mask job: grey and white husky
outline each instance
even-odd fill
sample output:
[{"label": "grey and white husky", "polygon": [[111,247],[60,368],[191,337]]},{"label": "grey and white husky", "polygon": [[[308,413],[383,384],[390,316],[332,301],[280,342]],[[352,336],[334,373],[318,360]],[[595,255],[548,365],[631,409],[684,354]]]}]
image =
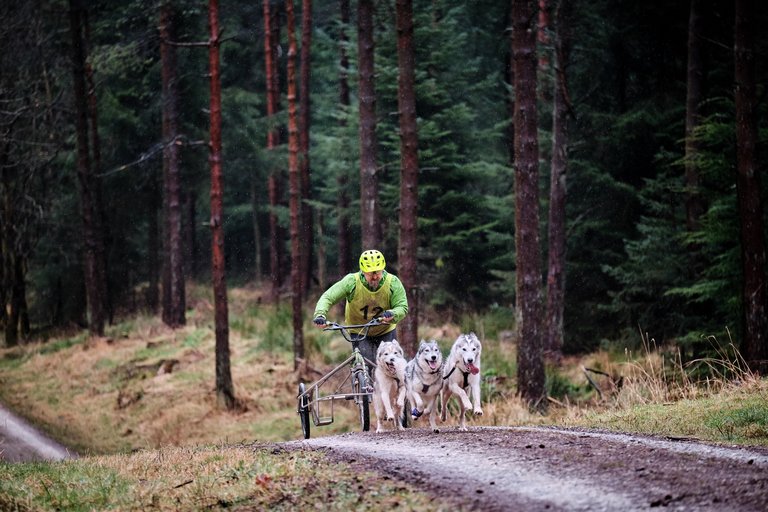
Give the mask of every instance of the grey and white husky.
[{"label": "grey and white husky", "polygon": [[454,395],[458,398],[460,410],[460,430],[467,430],[465,423],[465,411],[472,410],[475,415],[482,415],[480,388],[480,360],[482,348],[481,344],[474,332],[467,334],[461,334],[454,343],[443,367],[443,383],[441,393],[441,400],[442,404],[441,417],[442,421],[446,420],[448,400]]},{"label": "grey and white husky", "polygon": [[405,372],[406,362],[403,351],[397,340],[392,340],[380,344],[377,350],[376,361],[377,366],[374,372],[375,385],[373,395],[374,408],[377,418],[377,425],[376,432],[383,432],[383,421],[394,422],[398,430],[403,430],[402,421],[406,393],[405,380]]},{"label": "grey and white husky", "polygon": [[421,340],[420,345],[414,358],[409,361],[405,370],[405,378],[408,398],[413,408],[411,412],[414,422],[423,414],[428,414],[430,426],[434,432],[439,432],[435,421],[437,406],[437,400],[442,384],[442,368],[443,356],[436,340]]}]

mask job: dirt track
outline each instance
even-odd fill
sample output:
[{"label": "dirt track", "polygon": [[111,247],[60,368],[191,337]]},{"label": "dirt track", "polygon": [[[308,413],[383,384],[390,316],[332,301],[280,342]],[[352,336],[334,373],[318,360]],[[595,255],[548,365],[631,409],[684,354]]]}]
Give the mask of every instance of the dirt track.
[{"label": "dirt track", "polygon": [[763,511],[768,510],[768,449],[724,447],[687,440],[644,437],[595,431],[540,428],[473,428],[466,432],[449,429],[437,434],[420,427],[401,432],[355,433],[284,443],[288,449],[325,449],[332,458],[363,466],[411,483],[445,497],[450,495],[458,507],[466,510],[503,511],[628,511],[662,507],[666,510]]},{"label": "dirt track", "polygon": [[0,403],[0,460],[11,462],[50,460],[58,460],[76,457],[74,453],[42,434],[26,422],[6,409]]}]

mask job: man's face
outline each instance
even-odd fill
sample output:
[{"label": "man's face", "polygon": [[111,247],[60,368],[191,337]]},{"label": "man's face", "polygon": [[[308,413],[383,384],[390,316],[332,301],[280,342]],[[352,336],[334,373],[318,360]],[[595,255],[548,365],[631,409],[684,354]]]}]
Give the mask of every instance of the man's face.
[{"label": "man's face", "polygon": [[364,277],[370,288],[375,289],[377,288],[380,282],[382,277],[383,271],[379,270],[380,271],[368,272],[363,272]]}]

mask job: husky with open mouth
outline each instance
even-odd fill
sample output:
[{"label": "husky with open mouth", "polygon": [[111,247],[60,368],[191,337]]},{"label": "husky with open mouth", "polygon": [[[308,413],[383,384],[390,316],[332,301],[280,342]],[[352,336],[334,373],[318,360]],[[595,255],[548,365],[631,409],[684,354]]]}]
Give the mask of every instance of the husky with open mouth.
[{"label": "husky with open mouth", "polygon": [[430,425],[434,433],[440,432],[436,425],[437,398],[440,392],[442,384],[442,368],[443,358],[442,353],[436,340],[421,340],[417,353],[408,363],[405,370],[405,378],[407,393],[412,409],[411,414],[414,421],[424,414],[428,414]]},{"label": "husky with open mouth", "polygon": [[397,340],[381,342],[377,351],[376,362],[377,366],[374,372],[375,383],[373,397],[374,408],[377,418],[377,425],[376,432],[384,432],[383,421],[394,422],[398,430],[403,430],[402,419],[406,396],[405,373],[406,362],[403,351]]},{"label": "husky with open mouth", "polygon": [[461,334],[454,343],[443,368],[443,381],[441,393],[441,400],[442,404],[441,417],[442,421],[446,421],[448,400],[455,395],[459,401],[460,413],[460,430],[467,430],[465,423],[465,411],[472,410],[475,415],[482,415],[480,391],[480,359],[482,348],[481,343],[474,332],[467,334]]}]

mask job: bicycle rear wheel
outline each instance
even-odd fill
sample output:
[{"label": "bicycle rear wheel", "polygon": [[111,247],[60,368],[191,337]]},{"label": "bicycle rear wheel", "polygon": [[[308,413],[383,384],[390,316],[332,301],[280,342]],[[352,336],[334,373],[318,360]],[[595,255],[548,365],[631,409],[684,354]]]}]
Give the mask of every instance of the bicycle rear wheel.
[{"label": "bicycle rear wheel", "polygon": [[352,383],[353,391],[356,395],[355,401],[359,409],[359,417],[362,431],[369,431],[370,426],[369,396],[367,393],[367,384],[365,374],[361,372],[354,375]]},{"label": "bicycle rear wheel", "polygon": [[307,397],[304,394],[306,390],[304,383],[299,383],[299,395],[298,399],[299,403],[298,408],[298,413],[300,417],[302,430],[305,439],[310,439],[310,424],[308,401]]}]

